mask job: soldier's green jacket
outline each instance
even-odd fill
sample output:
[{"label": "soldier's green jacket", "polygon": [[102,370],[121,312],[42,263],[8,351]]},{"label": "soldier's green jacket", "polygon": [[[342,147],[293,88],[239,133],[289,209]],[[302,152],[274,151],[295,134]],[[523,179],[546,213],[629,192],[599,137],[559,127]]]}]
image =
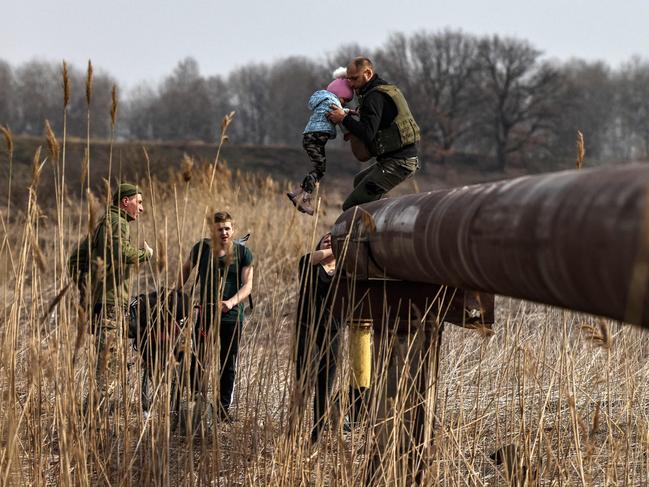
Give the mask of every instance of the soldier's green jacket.
[{"label": "soldier's green jacket", "polygon": [[[132,217],[123,210],[115,206],[111,206],[105,218],[99,226],[93,242],[92,257],[93,262],[92,271],[93,307],[98,305],[124,308],[128,305],[130,294],[130,274],[132,266],[149,259],[149,254],[143,249],[138,249],[131,243],[130,236],[129,221],[133,221]],[[97,264],[99,258],[105,265]]]}]

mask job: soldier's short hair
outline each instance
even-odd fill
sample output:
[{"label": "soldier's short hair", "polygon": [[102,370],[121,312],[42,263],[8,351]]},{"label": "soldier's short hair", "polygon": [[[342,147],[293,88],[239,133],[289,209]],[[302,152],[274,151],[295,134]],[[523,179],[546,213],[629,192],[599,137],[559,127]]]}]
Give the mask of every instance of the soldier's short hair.
[{"label": "soldier's short hair", "polygon": [[373,70],[374,67],[372,62],[369,58],[362,56],[358,56],[353,59],[350,63],[351,64],[358,70],[369,68]]}]

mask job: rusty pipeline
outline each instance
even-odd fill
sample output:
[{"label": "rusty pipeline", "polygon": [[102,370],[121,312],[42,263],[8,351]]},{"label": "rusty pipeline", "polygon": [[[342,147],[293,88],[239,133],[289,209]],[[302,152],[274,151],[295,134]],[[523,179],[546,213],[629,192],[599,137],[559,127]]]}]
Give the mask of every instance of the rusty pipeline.
[{"label": "rusty pipeline", "polygon": [[332,230],[334,252],[347,273],[358,281],[382,278],[443,285],[509,296],[590,313],[649,327],[648,279],[649,275],[649,165],[633,165],[560,172],[384,199],[347,210],[339,217]]}]

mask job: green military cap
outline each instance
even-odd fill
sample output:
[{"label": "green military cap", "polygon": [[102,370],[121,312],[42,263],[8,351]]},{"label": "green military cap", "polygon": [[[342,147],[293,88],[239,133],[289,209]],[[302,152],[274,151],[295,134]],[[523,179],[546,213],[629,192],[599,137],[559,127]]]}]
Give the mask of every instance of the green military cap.
[{"label": "green military cap", "polygon": [[123,197],[129,197],[133,196],[137,194],[141,194],[141,190],[135,185],[128,183],[121,183],[118,188],[113,195],[113,204],[117,205]]}]

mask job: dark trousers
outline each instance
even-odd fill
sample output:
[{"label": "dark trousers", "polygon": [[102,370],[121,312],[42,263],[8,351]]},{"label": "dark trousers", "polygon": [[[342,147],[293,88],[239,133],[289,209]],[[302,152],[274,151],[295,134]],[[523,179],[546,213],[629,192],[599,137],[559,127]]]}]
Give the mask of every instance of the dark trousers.
[{"label": "dark trousers", "polygon": [[227,411],[230,406],[234,388],[236,373],[236,364],[242,327],[238,322],[222,322],[219,329],[220,351],[220,402],[222,407]]},{"label": "dark trousers", "polygon": [[384,195],[396,186],[413,175],[419,168],[419,162],[417,157],[405,158],[392,158],[383,156],[381,160],[374,163],[356,175],[353,182],[353,190],[343,203],[342,207],[343,211],[354,206],[380,199]]},{"label": "dark trousers", "polygon": [[305,177],[301,185],[302,189],[310,193],[314,191],[316,183],[323,177],[326,171],[326,164],[325,145],[330,138],[329,134],[322,132],[304,133],[303,140],[303,147],[314,167]]},{"label": "dark trousers", "polygon": [[191,388],[193,392],[200,392],[206,397],[209,366],[208,361],[213,350],[210,350],[212,343],[216,344],[211,336],[212,330],[218,328],[219,348],[219,398],[221,407],[227,411],[231,404],[236,375],[236,362],[239,349],[239,342],[243,327],[241,322],[222,321],[217,324],[213,319],[211,307],[204,307],[196,326],[193,340],[194,348],[191,358],[190,371]]},{"label": "dark trousers", "polygon": [[312,441],[316,441],[319,437],[323,427],[327,409],[331,398],[331,394],[336,372],[340,337],[339,328],[334,322],[315,327],[302,324],[297,325],[296,362],[295,376],[296,384],[297,417],[301,417],[306,399],[315,386],[313,405],[313,427],[311,435]]}]

